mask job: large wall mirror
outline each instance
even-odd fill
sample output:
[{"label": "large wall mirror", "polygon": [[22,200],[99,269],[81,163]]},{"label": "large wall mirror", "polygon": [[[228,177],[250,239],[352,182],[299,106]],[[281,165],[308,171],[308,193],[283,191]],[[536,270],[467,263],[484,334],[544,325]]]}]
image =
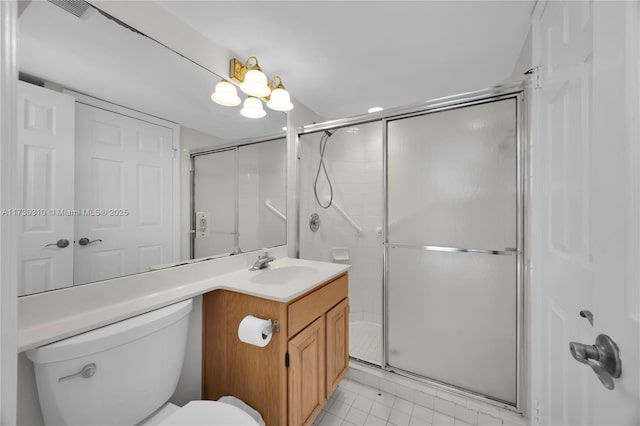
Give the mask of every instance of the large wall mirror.
[{"label": "large wall mirror", "polygon": [[[49,1],[22,2],[18,24],[18,57],[20,76],[18,91],[18,199],[15,208],[2,213],[17,217],[20,296],[139,273],[196,257],[207,258],[286,244],[286,218],[276,214],[286,211],[284,113],[271,111],[262,119],[242,118],[238,108],[221,107],[210,100],[211,92],[221,77],[87,3],[84,10],[68,11]],[[207,160],[226,153],[233,155],[233,162]]]}]

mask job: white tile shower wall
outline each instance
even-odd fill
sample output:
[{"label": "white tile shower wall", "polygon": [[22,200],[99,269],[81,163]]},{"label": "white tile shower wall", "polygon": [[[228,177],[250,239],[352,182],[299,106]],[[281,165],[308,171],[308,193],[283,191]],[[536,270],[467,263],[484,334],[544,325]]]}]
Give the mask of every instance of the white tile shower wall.
[{"label": "white tile shower wall", "polygon": [[[377,235],[376,229],[382,227],[383,194],[382,153],[381,123],[371,123],[337,130],[327,142],[324,160],[333,188],[334,200],[363,230],[360,235],[333,206],[326,209],[319,207],[314,195],[313,186],[320,158],[319,147],[321,133],[301,136],[300,186],[300,254],[302,258],[327,261],[332,261],[331,247],[348,247],[351,267],[349,287],[351,319],[382,323],[382,304],[383,240],[381,235]],[[330,188],[322,172],[318,181],[318,194],[322,203],[327,204],[325,199],[330,193]],[[309,229],[309,216],[315,212],[321,217],[321,228],[315,233]]]},{"label": "white tile shower wall", "polygon": [[258,218],[260,214],[259,197],[261,177],[259,171],[259,164],[258,151],[250,147],[246,148],[242,147],[239,156],[238,183],[238,196],[239,246],[242,251],[247,251],[254,250],[259,247],[258,234]]},{"label": "white tile shower wall", "polygon": [[286,213],[286,142],[284,138],[275,140],[241,147],[239,158],[239,241],[240,247],[243,252],[260,249],[264,247],[272,247],[286,244],[286,221],[279,217],[265,206],[267,200],[282,213]]},{"label": "white tile shower wall", "polygon": [[266,208],[265,204],[268,200],[273,207],[286,216],[287,207],[286,190],[287,171],[286,162],[286,139],[282,138],[277,140],[259,144],[260,167],[259,172],[261,178],[259,184],[259,213],[258,231],[259,239],[263,247],[271,247],[286,244],[286,221],[279,217],[273,212]]}]

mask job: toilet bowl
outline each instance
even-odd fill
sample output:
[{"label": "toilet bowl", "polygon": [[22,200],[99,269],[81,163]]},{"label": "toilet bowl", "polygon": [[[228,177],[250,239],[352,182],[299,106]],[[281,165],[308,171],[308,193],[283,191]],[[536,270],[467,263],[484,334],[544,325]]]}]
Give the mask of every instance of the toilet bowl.
[{"label": "toilet bowl", "polygon": [[45,425],[123,425],[146,424],[177,425],[259,425],[252,416],[238,407],[218,401],[191,401],[183,407],[169,410],[170,414],[160,419],[153,415],[167,405],[176,388],[184,359],[192,300],[187,300],[57,342],[27,351],[26,356],[33,361],[40,403]]}]

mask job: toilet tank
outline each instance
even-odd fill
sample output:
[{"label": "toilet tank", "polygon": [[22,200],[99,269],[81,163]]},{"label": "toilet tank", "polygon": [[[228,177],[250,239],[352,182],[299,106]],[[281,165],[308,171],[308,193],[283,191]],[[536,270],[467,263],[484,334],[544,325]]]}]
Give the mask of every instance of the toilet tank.
[{"label": "toilet tank", "polygon": [[[188,300],[41,347],[27,351],[27,355],[34,363],[39,398],[45,423],[51,425],[132,425],[139,422],[166,403],[175,391],[184,359],[192,301]],[[84,369],[85,373],[73,376]]]}]

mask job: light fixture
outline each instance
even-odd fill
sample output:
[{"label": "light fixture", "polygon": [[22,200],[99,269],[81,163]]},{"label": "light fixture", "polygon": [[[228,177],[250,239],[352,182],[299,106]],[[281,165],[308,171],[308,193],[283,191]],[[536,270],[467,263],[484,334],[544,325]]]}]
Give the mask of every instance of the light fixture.
[{"label": "light fixture", "polygon": [[240,112],[244,116],[248,118],[261,118],[266,115],[266,111],[262,108],[262,102],[258,98],[250,96],[245,99],[243,106]]},{"label": "light fixture", "polygon": [[270,98],[267,103],[268,107],[276,111],[280,111],[284,112],[289,111],[293,109],[293,105],[290,100],[290,96],[287,90],[283,86],[280,76],[275,76],[272,80],[269,85],[272,89],[271,93]]},{"label": "light fixture", "polygon": [[[250,56],[244,63],[235,58],[231,58],[229,78],[238,84],[241,90],[249,96],[245,101],[241,113],[244,117],[259,118],[266,115],[261,102],[265,101],[270,108],[276,111],[289,111],[294,108],[288,92],[285,88],[280,77],[276,76],[268,82],[267,76],[262,71],[255,56]],[[216,85],[216,89],[210,98],[215,102],[224,106],[235,106],[240,104],[241,100],[238,96],[235,85],[225,79]]]},{"label": "light fixture", "polygon": [[240,104],[241,100],[239,97],[235,86],[226,80],[222,80],[216,85],[215,92],[211,95],[211,99],[215,102],[221,105],[226,106],[236,106]]},{"label": "light fixture", "polygon": [[373,107],[367,110],[368,113],[372,113],[381,111],[384,109],[381,107]]}]

